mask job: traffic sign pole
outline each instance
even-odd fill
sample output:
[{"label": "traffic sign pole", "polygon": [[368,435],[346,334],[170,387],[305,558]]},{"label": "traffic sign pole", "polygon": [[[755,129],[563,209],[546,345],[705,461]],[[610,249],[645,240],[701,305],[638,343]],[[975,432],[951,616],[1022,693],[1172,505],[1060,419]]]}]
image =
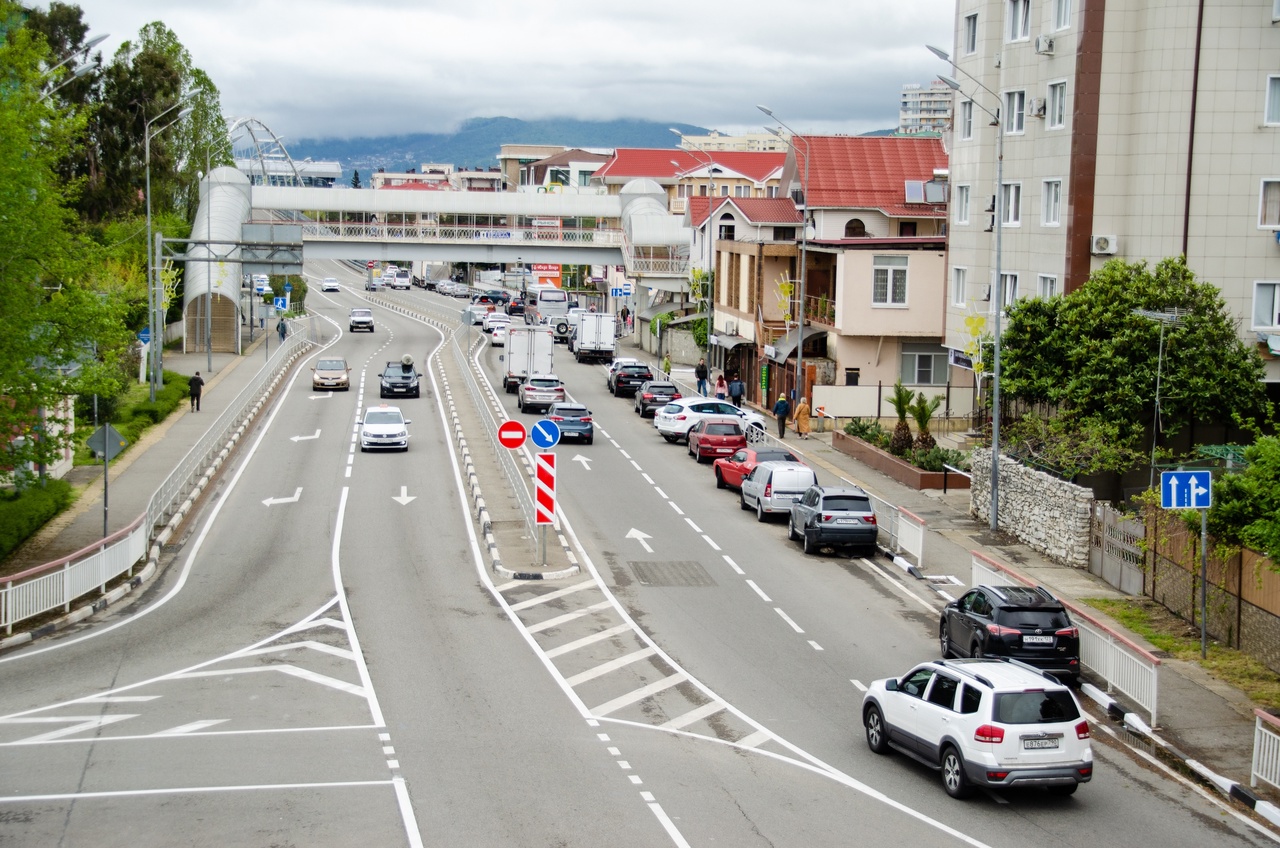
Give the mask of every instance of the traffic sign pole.
[{"label": "traffic sign pole", "polygon": [[1207,513],[1212,504],[1212,473],[1207,470],[1193,471],[1166,471],[1161,473],[1161,506],[1165,509],[1198,509],[1201,514],[1201,578],[1200,612],[1201,624],[1201,658],[1207,658]]},{"label": "traffic sign pole", "polygon": [[543,567],[547,565],[546,548],[546,526],[553,523],[556,506],[556,454],[551,451],[535,455],[536,476],[535,481],[535,523],[540,526],[540,538],[541,560]]}]

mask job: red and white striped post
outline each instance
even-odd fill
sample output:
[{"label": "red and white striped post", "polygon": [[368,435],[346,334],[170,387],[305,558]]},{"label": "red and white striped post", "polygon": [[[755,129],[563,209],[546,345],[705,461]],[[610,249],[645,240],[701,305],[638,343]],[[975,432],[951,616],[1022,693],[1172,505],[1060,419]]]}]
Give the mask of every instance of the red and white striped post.
[{"label": "red and white striped post", "polygon": [[555,521],[556,499],[556,453],[547,452],[535,454],[535,525],[541,525],[540,540],[542,565],[546,566],[546,525],[553,525]]}]

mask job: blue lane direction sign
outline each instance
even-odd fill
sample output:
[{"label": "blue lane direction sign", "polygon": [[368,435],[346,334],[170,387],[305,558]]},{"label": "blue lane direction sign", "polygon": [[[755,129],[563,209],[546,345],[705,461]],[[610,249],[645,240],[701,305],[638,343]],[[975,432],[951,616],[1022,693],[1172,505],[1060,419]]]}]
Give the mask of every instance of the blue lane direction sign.
[{"label": "blue lane direction sign", "polygon": [[561,432],[559,426],[553,421],[544,419],[535,423],[530,429],[530,437],[536,446],[541,449],[550,449],[555,447],[561,439]]},{"label": "blue lane direction sign", "polygon": [[1161,473],[1161,506],[1165,509],[1208,509],[1211,505],[1212,475],[1207,469],[1197,471],[1165,471]]},{"label": "blue lane direction sign", "polygon": [[149,343],[151,337],[150,328],[148,327],[144,327],[138,332],[137,337],[141,342],[145,344]]}]

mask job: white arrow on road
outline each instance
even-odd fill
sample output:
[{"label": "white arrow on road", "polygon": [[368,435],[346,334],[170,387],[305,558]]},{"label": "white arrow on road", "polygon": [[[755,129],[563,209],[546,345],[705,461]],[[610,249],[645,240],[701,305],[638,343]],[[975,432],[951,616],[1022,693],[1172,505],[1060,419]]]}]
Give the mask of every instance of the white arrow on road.
[{"label": "white arrow on road", "polygon": [[646,552],[651,553],[654,551],[646,540],[653,537],[637,529],[633,528],[626,534],[626,538],[635,539],[640,543]]},{"label": "white arrow on road", "polygon": [[297,436],[291,437],[290,441],[298,442],[304,440],[311,440],[316,439],[320,436],[321,430],[317,429],[313,435],[305,436]]},{"label": "white arrow on road", "polygon": [[402,505],[406,505],[417,498],[416,497],[407,495],[407,486],[401,486],[401,494],[398,496],[393,496],[393,500],[397,501]]},{"label": "white arrow on road", "polygon": [[308,399],[321,399],[332,398],[335,393],[331,392],[327,393],[319,394],[314,394],[308,397]]},{"label": "white arrow on road", "polygon": [[576,455],[571,459],[574,461],[581,462],[585,470],[590,471],[590,464],[591,459],[585,456],[581,455]]},{"label": "white arrow on road", "polygon": [[302,491],[302,487],[298,487],[292,497],[280,498],[270,498],[263,500],[264,505],[269,506],[277,504],[290,503],[294,503],[298,501]]}]

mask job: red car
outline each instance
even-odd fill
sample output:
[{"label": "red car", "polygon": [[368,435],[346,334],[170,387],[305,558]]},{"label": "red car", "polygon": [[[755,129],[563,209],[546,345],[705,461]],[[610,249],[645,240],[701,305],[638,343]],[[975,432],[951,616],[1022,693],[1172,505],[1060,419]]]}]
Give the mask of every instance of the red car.
[{"label": "red car", "polygon": [[741,421],[733,418],[704,418],[693,425],[688,431],[687,448],[688,455],[701,463],[704,459],[728,456],[747,445],[746,436]]},{"label": "red car", "polygon": [[789,451],[772,448],[766,449],[745,448],[735,451],[731,456],[715,459],[714,466],[717,488],[740,488],[742,480],[761,462],[772,461],[803,462],[798,457]]}]

